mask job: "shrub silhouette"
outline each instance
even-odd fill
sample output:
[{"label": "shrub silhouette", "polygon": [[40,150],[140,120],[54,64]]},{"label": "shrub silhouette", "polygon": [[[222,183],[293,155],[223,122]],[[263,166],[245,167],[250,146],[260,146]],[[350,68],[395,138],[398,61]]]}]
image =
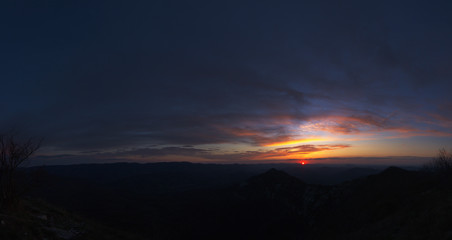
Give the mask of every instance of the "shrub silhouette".
[{"label": "shrub silhouette", "polygon": [[442,174],[446,174],[449,175],[452,171],[452,153],[447,151],[443,148],[442,148],[438,151],[438,155],[430,161],[428,163],[424,164],[423,168],[425,171]]}]

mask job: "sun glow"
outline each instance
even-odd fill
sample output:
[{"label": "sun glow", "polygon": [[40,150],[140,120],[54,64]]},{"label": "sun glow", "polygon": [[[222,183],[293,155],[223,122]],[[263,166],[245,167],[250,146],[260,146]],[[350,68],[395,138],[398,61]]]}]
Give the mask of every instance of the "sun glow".
[{"label": "sun glow", "polygon": [[324,141],[327,139],[316,138],[314,139],[306,139],[292,140],[288,141],[278,142],[270,143],[263,146],[267,147],[275,147],[289,145],[304,143],[313,142]]}]

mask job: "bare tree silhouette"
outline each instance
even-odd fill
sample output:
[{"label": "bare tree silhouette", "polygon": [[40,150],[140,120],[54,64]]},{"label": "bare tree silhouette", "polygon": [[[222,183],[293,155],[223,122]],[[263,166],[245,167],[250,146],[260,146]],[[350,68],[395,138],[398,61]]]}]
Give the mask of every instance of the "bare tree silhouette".
[{"label": "bare tree silhouette", "polygon": [[17,200],[15,179],[17,168],[23,163],[37,150],[38,150],[41,144],[41,140],[30,138],[23,140],[19,140],[15,134],[9,133],[10,134],[0,135],[0,205],[1,208],[7,208],[13,205]]}]

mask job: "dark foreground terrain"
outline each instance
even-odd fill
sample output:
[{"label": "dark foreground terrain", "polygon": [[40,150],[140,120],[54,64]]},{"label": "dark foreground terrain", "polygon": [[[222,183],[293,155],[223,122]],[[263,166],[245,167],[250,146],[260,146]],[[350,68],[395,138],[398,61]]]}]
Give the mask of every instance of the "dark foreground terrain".
[{"label": "dark foreground terrain", "polygon": [[[452,185],[449,176],[416,171],[409,171],[394,167],[385,169],[338,167],[303,167],[296,165],[212,165],[181,163],[156,164],[120,164],[41,167],[37,185],[26,199],[39,199],[83,217],[66,217],[77,223],[92,222],[99,224],[77,224],[77,234],[66,237],[50,232],[45,239],[105,239],[115,231],[124,239],[452,239]],[[48,209],[40,207],[40,224],[46,227],[53,215]],[[28,200],[29,209],[36,209],[32,201]],[[16,239],[44,239],[30,236]],[[2,231],[8,228],[2,223]],[[36,167],[25,171],[36,171]],[[8,216],[2,214],[4,221]],[[25,228],[20,231],[32,231]]]}]

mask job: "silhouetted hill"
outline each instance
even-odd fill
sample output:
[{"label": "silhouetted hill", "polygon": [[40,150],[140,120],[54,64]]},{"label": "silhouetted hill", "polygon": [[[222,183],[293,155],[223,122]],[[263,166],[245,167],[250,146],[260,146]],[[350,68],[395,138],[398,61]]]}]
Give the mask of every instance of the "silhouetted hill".
[{"label": "silhouetted hill", "polygon": [[[41,180],[41,186],[32,195],[44,199],[120,229],[138,232],[152,239],[447,239],[449,235],[449,223],[452,219],[451,185],[433,174],[390,167],[377,174],[362,176],[366,173],[378,171],[372,168],[340,167],[315,167],[307,168],[297,165],[229,165],[174,163],[156,164],[117,164],[95,165],[61,166],[43,168],[49,173]],[[331,180],[357,174],[360,178],[337,184],[326,185],[307,183],[286,173],[290,171],[301,176],[324,171],[321,175]]]},{"label": "silhouetted hill", "polygon": [[451,236],[448,225],[452,220],[452,201],[451,203],[452,192],[450,188],[438,187],[442,184],[437,182],[435,177],[421,172],[408,171],[395,167],[391,167],[378,174],[335,186],[325,193],[330,197],[323,205],[323,207],[316,210],[316,217],[312,220],[308,239],[447,239]]},{"label": "silhouetted hill", "polygon": [[396,176],[397,177],[402,176],[410,172],[399,167],[391,166],[387,168],[377,175],[381,177],[387,176],[385,177],[392,177]]},{"label": "silhouetted hill", "polygon": [[[252,177],[248,180],[217,192],[216,204],[210,208],[209,212],[215,212],[215,214],[207,215],[208,222],[201,224],[209,229],[216,229],[204,235],[193,234],[190,239],[272,239],[298,239],[302,235],[304,222],[301,215],[303,196],[306,184],[296,178],[276,169],[272,169],[262,174]],[[211,221],[215,219],[219,222],[213,225]],[[210,205],[208,204],[203,204],[204,208]]]},{"label": "silhouetted hill", "polygon": [[345,166],[338,165],[336,166],[314,165],[304,165],[306,166],[295,165],[298,167],[285,166],[283,165],[277,168],[278,169],[284,171],[291,175],[300,179],[307,183],[311,184],[315,184],[332,185],[337,184],[354,179],[364,177],[369,175],[378,173],[384,169],[380,166],[381,167],[373,167],[369,166],[367,167]]},{"label": "silhouetted hill", "polygon": [[303,200],[303,196],[306,186],[306,184],[300,180],[287,174],[287,173],[272,168],[268,171],[260,175],[251,178],[240,186],[237,191],[249,198],[274,200],[285,204],[289,204],[291,208],[300,208],[299,203]]}]

